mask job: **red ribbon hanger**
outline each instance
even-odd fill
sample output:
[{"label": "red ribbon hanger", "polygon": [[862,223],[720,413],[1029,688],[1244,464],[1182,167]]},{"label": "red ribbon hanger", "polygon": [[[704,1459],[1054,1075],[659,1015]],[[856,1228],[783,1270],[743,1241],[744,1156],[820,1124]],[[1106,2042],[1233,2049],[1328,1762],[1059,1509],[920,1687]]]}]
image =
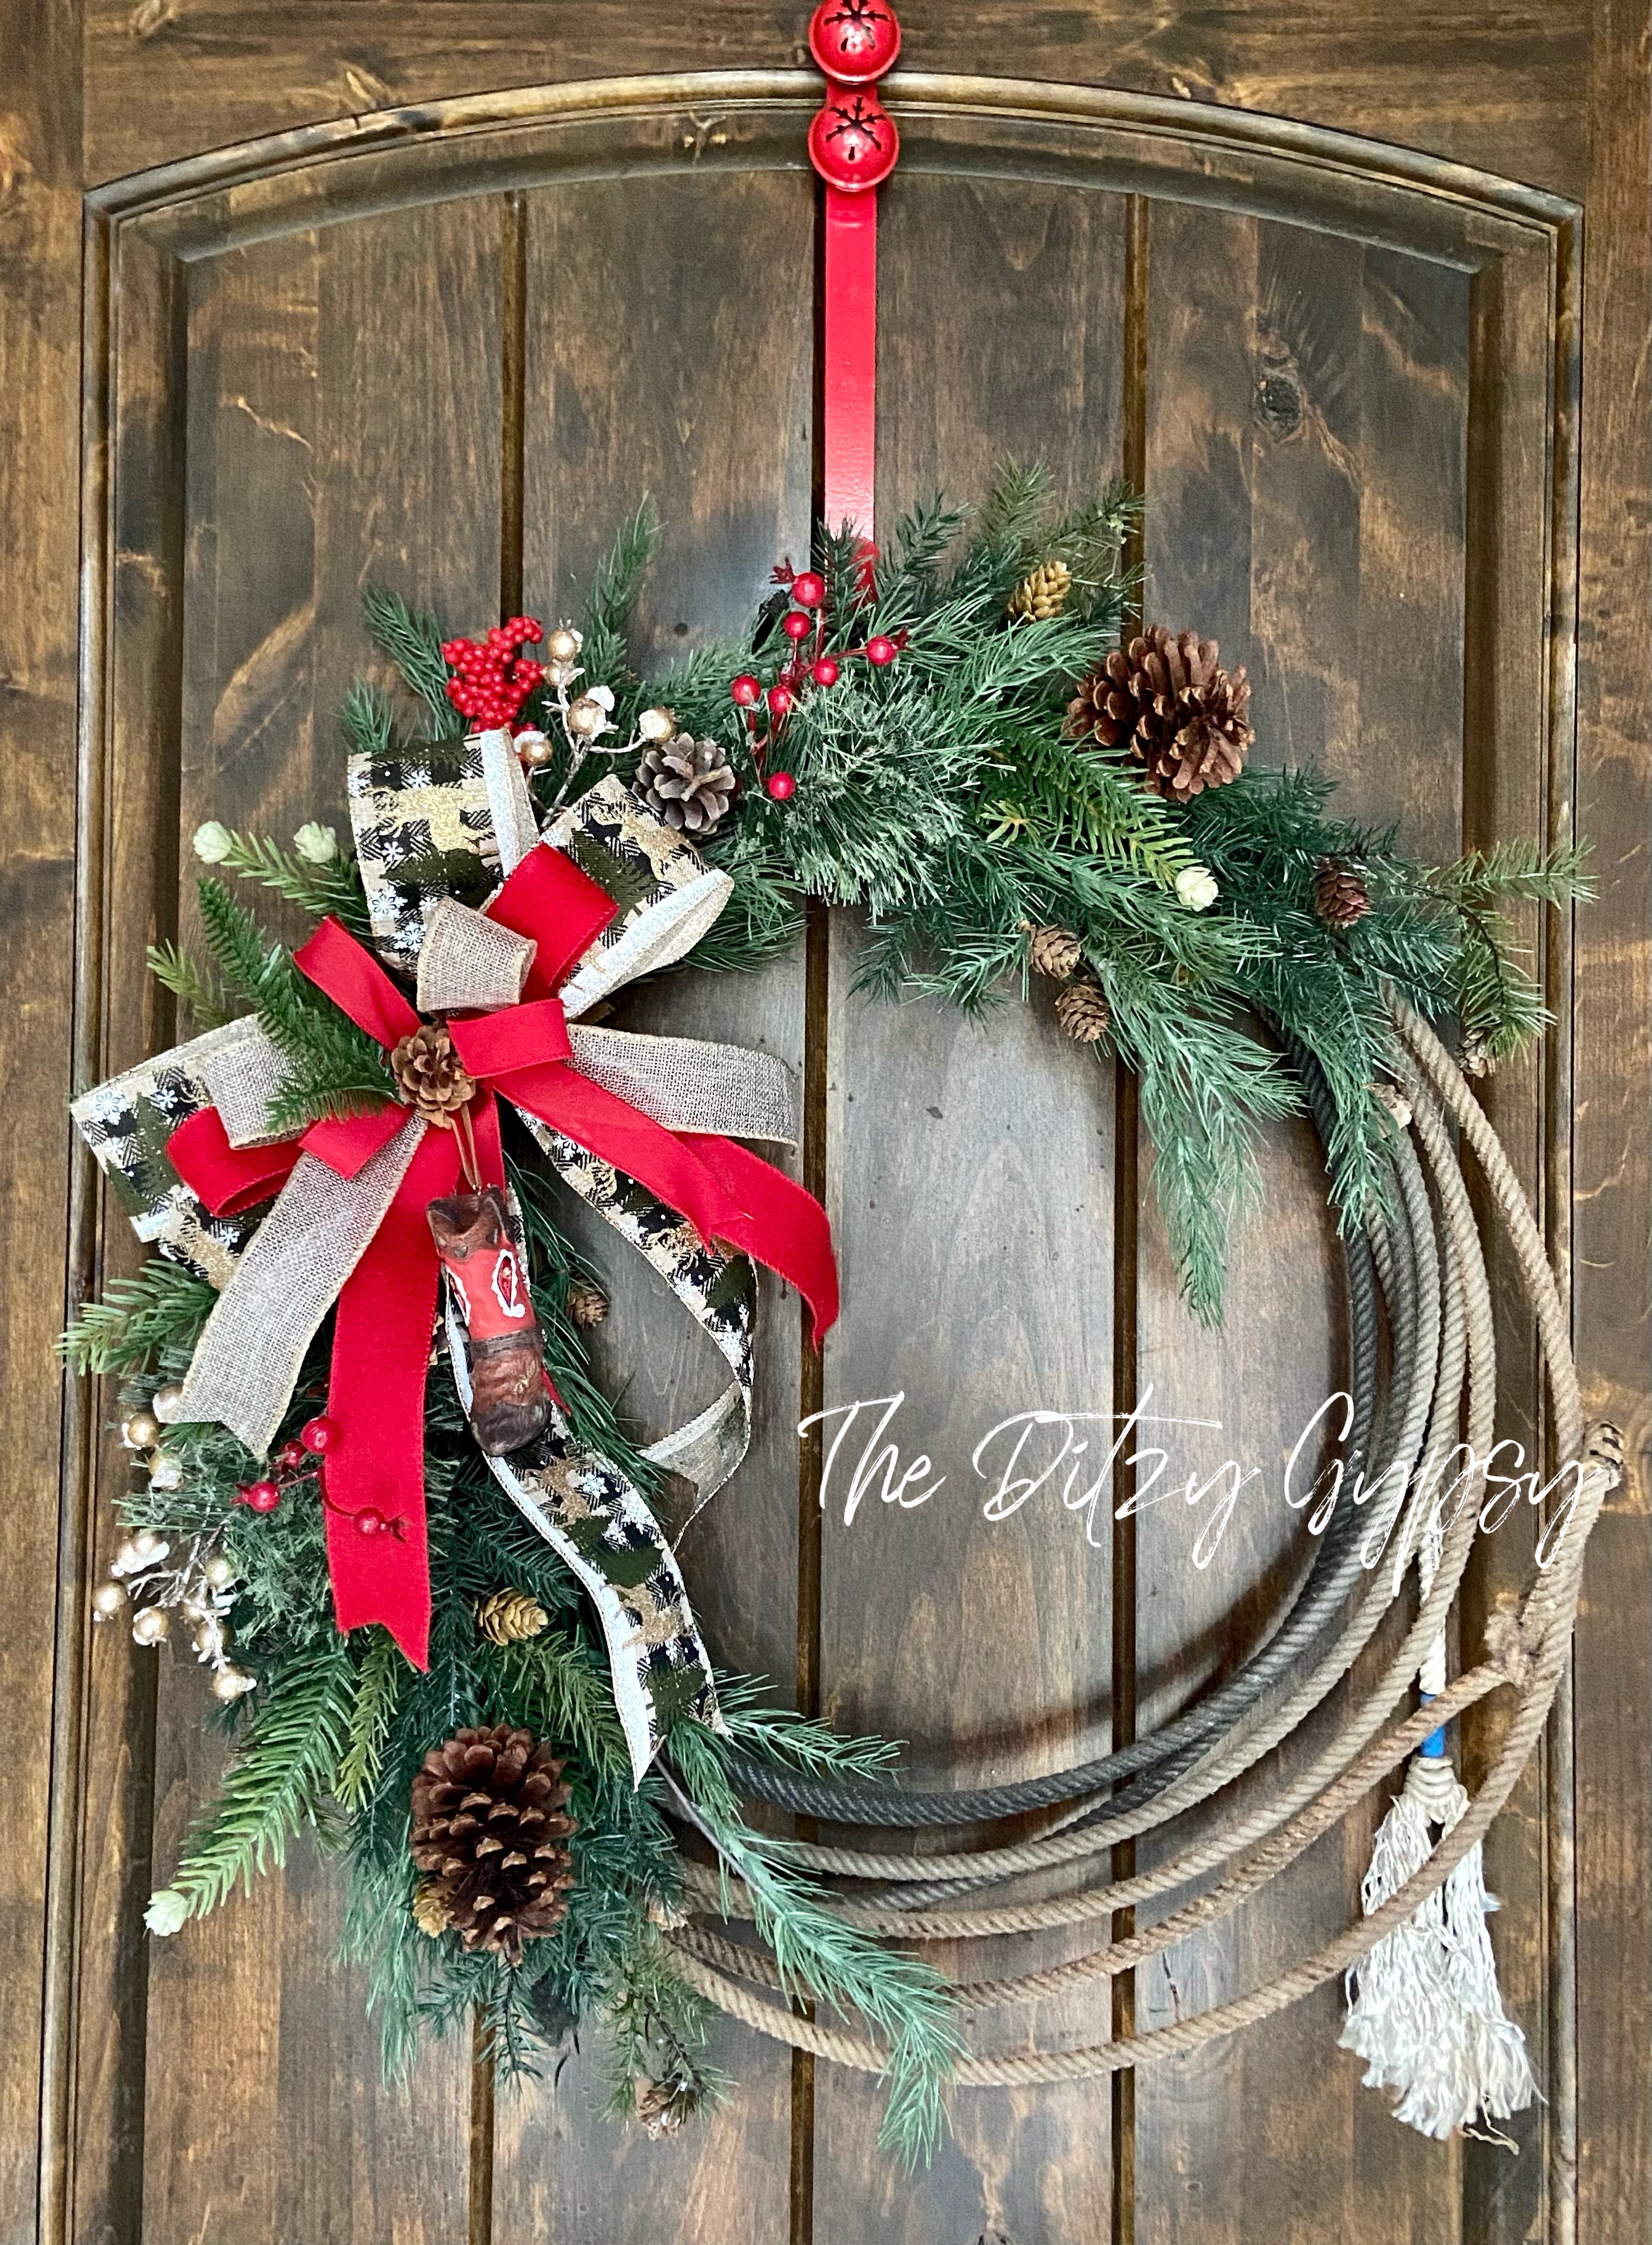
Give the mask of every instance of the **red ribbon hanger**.
[{"label": "red ribbon hanger", "polygon": [[899,154],[898,134],[875,88],[899,53],[900,29],[893,10],[880,0],[822,0],[809,25],[811,53],[829,80],[828,98],[812,123],[809,140],[810,160],[824,181],[823,513],[829,529],[849,521],[870,541],[875,533],[873,504],[876,426],[877,187],[890,174]]},{"label": "red ribbon hanger", "polygon": [[[701,1236],[750,1254],[797,1288],[810,1307],[816,1346],[837,1315],[837,1277],[825,1211],[802,1187],[741,1145],[715,1135],[672,1130],[584,1075],[575,1062],[563,1007],[554,991],[615,913],[613,900],[565,855],[537,844],[486,908],[488,915],[538,946],[522,1002],[447,1024],[455,1046],[477,1090],[468,1109],[483,1184],[505,1182],[497,1105],[499,1095],[624,1172],[687,1219]],[[427,1665],[430,1606],[423,1476],[425,1385],[440,1269],[425,1210],[458,1187],[462,1164],[457,1132],[427,1128],[385,1218],[338,1296],[327,1414],[336,1430],[322,1463],[329,1566],[340,1630],[381,1621],[418,1667]],[[215,1108],[200,1110],[171,1136],[167,1152],[179,1176],[214,1215],[249,1206],[279,1189],[303,1152],[350,1178],[407,1126],[410,1108],[389,1102],[369,1112],[317,1122],[296,1139],[272,1146],[232,1149]],[[420,1016],[377,960],[331,917],[295,957],[301,970],[387,1050],[420,1027]]]}]

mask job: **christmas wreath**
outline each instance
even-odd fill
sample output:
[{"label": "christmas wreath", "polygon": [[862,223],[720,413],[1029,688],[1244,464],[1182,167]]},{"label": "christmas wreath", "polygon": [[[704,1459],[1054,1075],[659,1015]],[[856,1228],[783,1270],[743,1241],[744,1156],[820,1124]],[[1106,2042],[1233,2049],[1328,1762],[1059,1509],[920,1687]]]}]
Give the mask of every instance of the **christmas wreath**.
[{"label": "christmas wreath", "polygon": [[[978,512],[920,505],[876,553],[850,532],[821,533],[810,568],[781,565],[741,645],[707,645],[647,684],[629,666],[626,624],[656,534],[646,505],[622,529],[578,627],[517,616],[468,641],[375,589],[366,621],[407,693],[358,683],[343,708],[352,847],[313,822],[287,848],[209,823],[195,833],[206,959],[160,946],[151,964],[193,1022],[190,1040],[76,1101],[75,1119],[154,1259],[77,1316],[64,1346],[78,1371],[116,1374],[135,1484],[117,1500],[125,1536],[94,1605],[145,1645],[186,1634],[237,1742],[227,1777],[147,1912],[157,1936],[216,1907],[309,1826],[342,1841],[354,1873],[345,1946],[369,1964],[388,2073],[407,2068],[420,2033],[480,2011],[501,2064],[520,2070],[593,2012],[609,2021],[617,2102],[661,2133],[718,2092],[703,2047],[710,2004],[888,2078],[888,2139],[914,2153],[934,2141],[947,2081],[1009,2078],[963,2054],[955,1991],[897,1938],[957,1926],[922,1907],[1142,1829],[1204,1794],[1213,1739],[1256,1757],[1271,1740],[1243,1676],[1154,1742],[1041,1785],[1067,1827],[1017,1850],[891,1859],[777,1839],[744,1820],[742,1797],[884,1827],[1010,1814],[1026,1788],[931,1798],[892,1789],[893,1751],[768,1706],[753,1682],[714,1673],[658,1509],[667,1473],[706,1500],[740,1463],[750,1426],[755,1260],[804,1293],[820,1335],[836,1311],[824,1214],[743,1141],[791,1137],[789,1084],[764,1055],[593,1025],[606,995],[647,973],[754,969],[797,939],[810,899],[864,912],[869,999],[1050,1002],[1052,1028],[1134,1071],[1168,1236],[1192,1310],[1219,1320],[1227,1228],[1255,1193],[1258,1126],[1310,1107],[1349,1252],[1365,1439],[1376,1448],[1374,1264],[1393,1329],[1391,1450],[1463,1393],[1473,1272],[1440,1149],[1456,1071],[1425,1024],[1446,1021],[1472,1071],[1520,1047],[1547,1018],[1499,913],[1579,893],[1579,857],[1508,845],[1440,869],[1413,863],[1391,833],[1334,818],[1321,777],[1256,766],[1245,676],[1195,632],[1128,627],[1127,493],[1058,514],[1041,471],[1009,467]],[[652,1263],[729,1367],[725,1394],[687,1426],[640,1450],[589,1373],[582,1336],[606,1306],[559,1221],[571,1190]],[[1372,1745],[1387,1709],[1277,1823],[1297,1835],[1355,1774],[1365,1788],[1434,1727],[1414,1715]],[[1314,1644],[1355,1578],[1335,1530],[1283,1641]],[[1426,1589],[1406,1672],[1437,1634],[1467,1548],[1455,1527],[1422,1553]],[[298,951],[270,941],[230,878],[274,890],[317,922]],[[1450,1713],[1515,1670],[1504,1667],[1430,1686]],[[776,1990],[861,2024],[865,2039],[799,2017]],[[964,1933],[1009,1930],[1013,1911],[964,1910]],[[1431,1204],[1405,1130],[1414,1118],[1436,1182]],[[743,1917],[757,1947],[694,1921]],[[1415,1908],[1409,1857],[1387,1889]]]}]

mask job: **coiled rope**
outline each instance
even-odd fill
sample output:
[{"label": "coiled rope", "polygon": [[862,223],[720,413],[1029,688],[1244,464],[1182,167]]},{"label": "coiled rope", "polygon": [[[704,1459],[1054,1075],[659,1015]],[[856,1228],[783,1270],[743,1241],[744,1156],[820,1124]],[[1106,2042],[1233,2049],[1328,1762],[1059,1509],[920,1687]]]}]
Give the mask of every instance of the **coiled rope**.
[{"label": "coiled rope", "polygon": [[[1513,1788],[1540,1733],[1568,1655],[1588,1537],[1621,1462],[1615,1429],[1585,1430],[1563,1311],[1534,1222],[1503,1149],[1454,1062],[1427,1024],[1393,997],[1393,1075],[1407,1101],[1416,1140],[1398,1136],[1392,1205],[1347,1252],[1355,1456],[1367,1462],[1367,1489],[1385,1491],[1365,1524],[1352,1506],[1328,1536],[1282,1625],[1247,1665],[1174,1722],[1115,1754],[1017,1785],[934,1794],[823,1783],[741,1758],[736,1776],[755,1794],[804,1814],[891,1830],[958,1826],[1059,1806],[1056,1826],[1022,1843],[927,1855],[802,1844],[800,1856],[825,1877],[862,1882],[833,1902],[847,1923],[901,1941],[964,1941],[1080,1925],[1109,1929],[1113,1916],[1219,1870],[1216,1882],[1141,1932],[1099,1943],[1060,1964],[962,1982],[958,1992],[972,2012],[1018,2005],[1130,1970],[1229,1914],[1348,1814],[1435,1729],[1499,1690],[1514,1692],[1518,1708],[1471,1807],[1418,1871],[1379,1909],[1260,1988],[1139,2035],[1073,2050],[965,2057],[955,2077],[962,2086],[1021,2086],[1086,2079],[1188,2052],[1278,2011],[1346,1970],[1416,1911],[1480,1839]],[[1453,1124],[1473,1153],[1537,1327],[1560,1465],[1579,1468],[1572,1508],[1517,1604],[1489,1617],[1479,1659],[1424,1707],[1400,1712],[1452,1604],[1479,1529],[1479,1478],[1459,1480],[1429,1584],[1398,1649],[1297,1777],[1147,1872],[1026,1899],[1013,1890],[1029,1874],[1092,1864],[1120,1841],[1161,1828],[1224,1790],[1304,1724],[1351,1671],[1404,1590],[1435,1467],[1454,1450],[1459,1421],[1481,1465],[1491,1449],[1497,1372],[1492,1304],[1482,1247],[1450,1131]],[[682,1976],[724,2011],[777,2040],[847,2066],[881,2072],[888,2053],[871,2039],[794,2013],[768,1950],[714,1931],[711,1920],[752,1916],[738,1877],[691,1863],[683,1890],[689,1919],[667,1931]],[[1393,1368],[1380,1401],[1376,1377],[1378,1289],[1385,1304]],[[1322,1136],[1329,1123],[1324,1088],[1303,1068]],[[1388,1546],[1373,1570],[1368,1543]]]}]

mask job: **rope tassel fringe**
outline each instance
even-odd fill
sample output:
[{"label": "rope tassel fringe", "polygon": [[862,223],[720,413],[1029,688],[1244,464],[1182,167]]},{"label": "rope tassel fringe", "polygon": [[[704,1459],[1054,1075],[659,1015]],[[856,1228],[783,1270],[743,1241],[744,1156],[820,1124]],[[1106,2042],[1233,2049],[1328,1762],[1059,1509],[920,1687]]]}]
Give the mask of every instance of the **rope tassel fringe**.
[{"label": "rope tassel fringe", "polygon": [[[1394,2117],[1431,2137],[1442,2140],[1483,2120],[1500,2120],[1529,2106],[1537,2092],[1522,2031],[1504,2011],[1486,1918],[1497,1903],[1485,1888],[1482,1847],[1477,1842],[1407,1923],[1380,1941],[1345,1979],[1351,2011],[1339,2043],[1366,2061],[1365,2085],[1399,2093]],[[1405,1783],[1378,1831],[1361,1893],[1364,1912],[1370,1916],[1427,1862],[1433,1850],[1431,1825],[1445,1836],[1467,1811],[1469,1798],[1446,1758],[1425,1750],[1408,1765]]]}]

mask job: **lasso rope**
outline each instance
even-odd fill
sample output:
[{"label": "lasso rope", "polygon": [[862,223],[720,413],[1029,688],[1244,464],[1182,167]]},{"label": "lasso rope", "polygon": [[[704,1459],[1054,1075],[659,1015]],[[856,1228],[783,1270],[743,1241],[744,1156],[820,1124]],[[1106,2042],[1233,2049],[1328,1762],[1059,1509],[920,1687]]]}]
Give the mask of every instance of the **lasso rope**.
[{"label": "lasso rope", "polygon": [[[1096,1923],[1227,1865],[1218,1882],[1141,1933],[1102,1943],[1056,1966],[965,1981],[958,1992],[972,2012],[1020,2004],[1129,1970],[1229,1915],[1352,1811],[1434,1731],[1500,1689],[1516,1692],[1520,1706],[1478,1794],[1421,1868],[1369,1916],[1260,1989],[1141,2035],[1078,2050],[965,2058],[956,2076],[963,2086],[1021,2086],[1090,2079],[1192,2051],[1279,2011],[1348,1969],[1410,1919],[1483,1837],[1539,1738],[1568,1654],[1588,1534],[1617,1469],[1614,1430],[1585,1432],[1563,1312],[1536,1228],[1506,1154],[1449,1055],[1425,1022],[1394,999],[1395,1065],[1423,1158],[1403,1134],[1396,1145],[1394,1211],[1371,1226],[1371,1258],[1388,1307],[1395,1378],[1379,1412],[1364,1388],[1361,1428],[1372,1426],[1367,1485],[1378,1489],[1389,1550],[1330,1644],[1322,1639],[1367,1568],[1358,1525],[1327,1540],[1286,1621],[1248,1665],[1175,1722],[1117,1754],[1014,1787],[931,1795],[823,1783],[765,1770],[752,1789],[804,1813],[912,1830],[1063,1805],[1058,1827],[1019,1845],[921,1855],[807,1844],[798,1852],[819,1873],[880,1885],[836,1902],[846,1922],[901,1940],[961,1940]],[[1515,1610],[1499,1609],[1487,1622],[1483,1658],[1419,1709],[1391,1720],[1448,1617],[1479,1529],[1479,1481],[1462,1482],[1405,1638],[1308,1767],[1279,1791],[1149,1871],[1029,1901],[1010,1895],[961,1909],[928,1905],[1102,1856],[1120,1841],[1160,1828],[1222,1791],[1301,1727],[1354,1665],[1401,1591],[1434,1468],[1452,1451],[1466,1389],[1467,1441],[1480,1462],[1491,1448],[1495,1390],[1493,1320],[1485,1258],[1446,1123],[1457,1124],[1479,1165],[1537,1326],[1561,1462],[1581,1468],[1574,1506],[1547,1570],[1537,1570]],[[888,2054],[875,2043],[784,2008],[781,1976],[768,1951],[689,1921],[668,1935],[685,1978],[732,2017],[791,2046],[860,2070],[883,2071]],[[691,1864],[684,1902],[702,1918],[751,1915],[739,1880]],[[1375,1358],[1375,1292],[1349,1257],[1354,1386]]]}]

